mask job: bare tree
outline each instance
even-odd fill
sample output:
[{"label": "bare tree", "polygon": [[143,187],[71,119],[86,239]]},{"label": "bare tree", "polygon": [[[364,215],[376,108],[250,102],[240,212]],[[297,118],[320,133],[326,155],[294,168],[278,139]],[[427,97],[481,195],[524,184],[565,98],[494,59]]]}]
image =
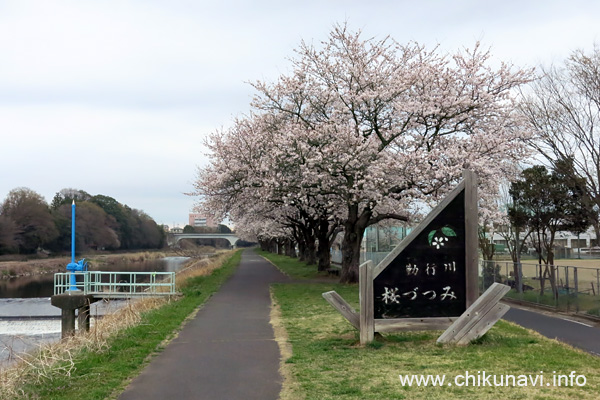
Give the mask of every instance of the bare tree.
[{"label": "bare tree", "polygon": [[4,215],[0,215],[0,255],[4,252],[11,252],[16,250],[18,243],[16,237],[17,233],[17,229],[13,221]]},{"label": "bare tree", "polygon": [[6,218],[10,219],[15,229],[16,237],[20,253],[33,253],[40,247],[45,245],[55,239],[58,235],[58,231],[55,226],[47,204],[42,196],[30,189],[26,188],[16,188],[9,193],[0,207],[0,214]]},{"label": "bare tree", "polygon": [[594,213],[592,222],[597,238],[600,239],[600,79],[600,47],[596,46],[590,55],[581,50],[574,51],[561,68],[554,66],[548,69],[542,69],[542,75],[532,86],[532,91],[521,106],[537,136],[531,145],[538,151],[553,165],[559,160],[573,160],[575,177],[585,178],[586,182],[587,197],[591,200]]}]

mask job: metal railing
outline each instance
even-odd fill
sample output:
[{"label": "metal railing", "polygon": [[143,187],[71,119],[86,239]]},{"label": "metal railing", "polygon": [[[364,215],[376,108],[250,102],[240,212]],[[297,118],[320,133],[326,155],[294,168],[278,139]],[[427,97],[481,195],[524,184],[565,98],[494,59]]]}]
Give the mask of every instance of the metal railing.
[{"label": "metal railing", "polygon": [[[124,298],[146,296],[152,296],[175,295],[175,272],[114,272],[89,271],[73,273],[76,278],[75,289],[86,295],[92,295],[105,298]],[[71,281],[71,273],[56,273],[54,276],[54,295],[62,294],[73,289]]]},{"label": "metal railing", "polygon": [[485,290],[495,282],[507,283],[512,288],[507,297],[526,302],[534,303],[562,310],[578,312],[582,311],[593,315],[600,316],[600,259],[599,267],[544,265],[529,263],[521,263],[523,279],[523,292],[519,294],[515,277],[515,263],[500,261],[481,261],[480,275],[481,291]]}]

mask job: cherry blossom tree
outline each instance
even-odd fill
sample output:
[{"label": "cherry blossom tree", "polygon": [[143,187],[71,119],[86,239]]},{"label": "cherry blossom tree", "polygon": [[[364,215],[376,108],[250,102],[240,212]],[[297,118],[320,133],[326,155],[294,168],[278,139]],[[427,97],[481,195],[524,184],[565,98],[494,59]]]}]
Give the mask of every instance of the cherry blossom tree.
[{"label": "cherry blossom tree", "polygon": [[242,232],[250,238],[264,242],[276,241],[281,246],[285,245],[286,251],[294,255],[296,242],[300,251],[300,259],[310,264],[317,263],[320,270],[329,266],[330,259],[329,244],[336,229],[324,213],[328,210],[316,199],[312,198],[299,189],[299,164],[303,156],[288,150],[287,146],[277,146],[273,133],[273,121],[268,123],[267,116],[253,116],[237,119],[232,128],[214,133],[206,143],[210,149],[211,164],[199,170],[195,194],[202,197],[201,208],[219,218],[228,217],[236,221],[237,226],[243,225]]},{"label": "cherry blossom tree", "polygon": [[[357,282],[362,237],[368,226],[387,219],[406,221],[428,202],[435,202],[458,182],[465,167],[478,173],[485,199],[494,198],[501,177],[514,173],[516,162],[524,156],[524,142],[529,133],[522,128],[521,114],[516,113],[515,89],[529,80],[529,73],[504,64],[492,69],[489,54],[477,44],[473,50],[464,50],[452,55],[442,54],[437,48],[430,50],[416,43],[401,45],[388,37],[381,40],[363,39],[360,32],[352,33],[344,26],[335,26],[326,42],[316,46],[302,42],[292,61],[292,71],[273,82],[255,82],[257,94],[252,103],[253,113],[250,117],[236,121],[232,129],[215,133],[207,143],[211,153],[211,165],[199,170],[195,193],[202,196],[204,206],[214,212],[241,217],[252,205],[269,211],[254,214],[264,219],[267,214],[280,223],[296,219],[303,222],[318,221],[312,232],[320,232],[319,242],[325,246],[339,227],[344,230],[341,282]],[[291,231],[303,224],[290,224]],[[487,200],[482,204],[496,204]]]},{"label": "cherry blossom tree", "polygon": [[302,190],[323,195],[333,204],[334,216],[344,228],[342,282],[357,281],[361,239],[367,226],[389,218],[406,220],[419,201],[437,199],[457,182],[464,168],[471,168],[480,176],[484,193],[493,195],[498,177],[512,171],[516,161],[523,157],[523,141],[527,136],[515,107],[514,90],[529,79],[528,73],[503,63],[495,69],[489,65],[490,53],[481,50],[479,45],[451,56],[442,54],[436,49],[429,51],[419,44],[401,45],[389,38],[363,40],[360,33],[349,32],[344,26],[337,26],[319,48],[303,42],[292,60],[293,72],[272,83],[256,82],[254,86],[259,93],[253,103],[254,108],[285,122],[277,133],[282,143],[303,143],[305,158],[302,169]]}]

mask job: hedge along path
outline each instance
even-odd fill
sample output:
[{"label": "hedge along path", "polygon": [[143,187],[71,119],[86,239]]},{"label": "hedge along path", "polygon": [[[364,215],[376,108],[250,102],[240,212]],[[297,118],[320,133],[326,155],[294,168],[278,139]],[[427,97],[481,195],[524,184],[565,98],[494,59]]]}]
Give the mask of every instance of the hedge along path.
[{"label": "hedge along path", "polygon": [[[41,374],[35,360],[21,363],[16,367],[1,371],[0,399],[44,399],[49,398],[58,400],[83,399],[98,400],[116,397],[130,378],[138,374],[154,353],[162,350],[168,341],[174,337],[188,317],[216,291],[235,270],[241,258],[241,251],[226,254],[209,264],[202,262],[195,268],[197,276],[191,277],[181,284],[180,289],[184,295],[178,300],[165,301],[159,308],[135,310],[138,304],[143,304],[147,301],[134,302],[132,306],[114,315],[114,319],[123,322],[128,315],[136,315],[134,325],[121,327],[100,346],[78,346],[70,341],[55,344],[63,348],[57,353],[67,354],[63,357],[50,357],[56,360],[49,366],[43,366],[45,373]],[[97,329],[91,330],[88,336],[103,335],[101,320]],[[84,340],[80,337],[75,337],[73,341]],[[47,355],[39,358],[48,359]],[[157,302],[149,298],[149,302]]]}]

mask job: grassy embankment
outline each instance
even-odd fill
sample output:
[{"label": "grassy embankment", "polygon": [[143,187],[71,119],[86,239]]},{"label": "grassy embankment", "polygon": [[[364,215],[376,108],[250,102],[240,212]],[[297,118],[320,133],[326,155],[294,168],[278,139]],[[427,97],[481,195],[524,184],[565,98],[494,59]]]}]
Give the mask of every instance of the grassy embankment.
[{"label": "grassy embankment", "polygon": [[[291,353],[286,354],[282,369],[285,380],[282,399],[499,399],[597,399],[600,391],[600,359],[505,321],[500,321],[485,336],[468,346],[437,345],[436,340],[442,331],[411,332],[386,334],[368,346],[360,346],[357,331],[321,297],[322,292],[335,290],[358,309],[358,285],[299,283],[274,285],[272,290],[275,303],[274,322],[279,341],[291,346]],[[458,384],[465,383],[458,375],[465,375],[467,370],[472,375],[495,374],[499,384],[501,375],[531,375],[531,379],[538,379],[535,386],[529,380],[527,386],[492,387],[477,387],[473,381],[467,386],[457,386],[453,378],[458,377]],[[444,386],[412,387],[401,385],[399,375],[446,375]],[[577,375],[584,375],[587,381],[585,386],[565,386],[564,378],[560,387],[554,385],[554,376],[567,375],[574,370]],[[275,260],[281,269],[294,275],[303,270],[308,274],[315,268],[287,258],[283,263]]]},{"label": "grassy embankment", "polygon": [[[234,271],[241,259],[241,251],[225,254],[217,260],[202,260],[194,261],[199,267],[187,267],[178,278],[178,289],[183,295],[179,300],[161,301],[151,300],[146,305],[144,300],[132,303],[132,307],[124,309],[113,316],[103,318],[89,334],[75,337],[71,342],[60,342],[58,350],[49,348],[40,352],[36,357],[22,362],[17,366],[0,372],[0,399],[11,399],[100,400],[116,397],[125,387],[129,379],[137,375],[148,362],[152,355],[161,350],[176,333],[186,319],[217,290]],[[109,320],[117,321],[113,334],[107,333]],[[128,327],[123,328],[123,320],[132,319]],[[48,362],[57,357],[62,361]]]}]

